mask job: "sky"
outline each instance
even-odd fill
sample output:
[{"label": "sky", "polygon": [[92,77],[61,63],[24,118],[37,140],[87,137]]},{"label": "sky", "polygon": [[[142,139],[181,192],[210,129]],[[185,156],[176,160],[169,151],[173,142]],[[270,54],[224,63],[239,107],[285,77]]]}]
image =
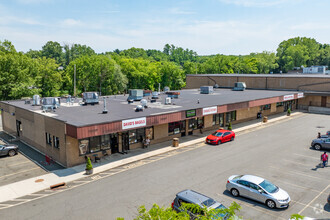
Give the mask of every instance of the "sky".
[{"label": "sky", "polygon": [[224,54],[229,55],[244,55],[256,52],[268,51],[275,52],[280,42],[295,37],[310,37],[323,44],[330,44],[330,0],[325,0],[0,0],[0,41],[10,40],[18,51],[39,50],[49,41],[57,41],[62,45],[75,43],[89,46],[99,53],[117,49],[122,50],[134,47],[138,48],[163,50],[165,44],[170,44],[195,51],[200,55]]}]

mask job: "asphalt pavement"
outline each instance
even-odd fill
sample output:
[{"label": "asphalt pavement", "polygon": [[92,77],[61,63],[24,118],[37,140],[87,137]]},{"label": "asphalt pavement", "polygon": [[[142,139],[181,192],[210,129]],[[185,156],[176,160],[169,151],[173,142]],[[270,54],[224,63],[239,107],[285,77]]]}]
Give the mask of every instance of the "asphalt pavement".
[{"label": "asphalt pavement", "polygon": [[[271,119],[265,124],[260,122],[238,125],[234,130],[238,135],[235,141],[218,146],[208,146],[203,145],[204,136],[188,141],[176,148],[168,146],[154,150],[150,148],[147,153],[143,148],[132,152],[125,157],[96,167],[96,174],[88,177],[78,174],[79,167],[62,170],[62,176],[59,172],[53,180],[67,180],[67,187],[54,191],[45,189],[38,192],[27,193],[8,201],[0,203],[0,216],[7,217],[11,215],[27,217],[18,219],[27,219],[32,216],[36,219],[46,218],[51,219],[65,218],[72,219],[91,217],[98,219],[121,217],[129,219],[136,215],[138,206],[144,203],[148,208],[154,203],[168,206],[178,191],[187,188],[194,189],[221,201],[228,206],[233,200],[242,205],[241,213],[245,218],[256,219],[288,219],[289,214],[297,213],[330,217],[328,207],[324,206],[324,198],[329,191],[328,168],[316,169],[320,152],[309,149],[310,140],[330,123],[328,116],[296,113],[291,117],[282,116]],[[225,192],[225,183],[228,176],[235,173],[252,173],[262,176],[274,182],[289,192],[293,200],[289,209],[281,210],[268,210],[264,205],[242,198],[233,198]],[[25,182],[25,186],[35,187],[36,183]],[[19,212],[15,213],[15,207],[21,207]],[[51,183],[50,179],[45,178],[46,182]],[[42,213],[37,211],[41,209],[46,210]],[[98,215],[91,214],[90,209]],[[0,195],[4,195],[0,188]]]}]

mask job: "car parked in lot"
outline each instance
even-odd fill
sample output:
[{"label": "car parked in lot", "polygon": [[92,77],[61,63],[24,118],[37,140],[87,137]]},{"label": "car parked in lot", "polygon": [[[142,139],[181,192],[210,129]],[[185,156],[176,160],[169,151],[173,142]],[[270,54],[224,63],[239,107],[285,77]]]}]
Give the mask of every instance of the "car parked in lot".
[{"label": "car parked in lot", "polygon": [[328,138],[322,138],[314,139],[311,144],[312,147],[316,150],[326,149],[330,149],[330,137]]},{"label": "car parked in lot", "polygon": [[270,208],[285,208],[289,206],[290,201],[290,197],[287,192],[268,181],[260,177],[255,176],[251,175],[232,175],[227,179],[226,189],[231,192],[234,197],[241,196],[255,200],[261,202],[265,204]]},{"label": "car parked in lot", "polygon": [[[172,203],[172,209],[178,212],[180,212],[187,211],[191,218],[191,219],[195,219],[198,218],[198,215],[203,215],[203,213],[198,213],[191,211],[187,210],[183,210],[182,203],[190,203],[195,204],[201,207],[202,208],[206,207],[210,209],[223,209],[227,208],[225,206],[209,197],[199,193],[192,190],[185,190],[178,193],[177,194],[173,202]],[[223,213],[225,214],[219,214],[218,216],[223,218],[224,219],[228,219],[230,215]],[[217,216],[215,216],[215,219],[217,219]]]},{"label": "car parked in lot", "polygon": [[4,156],[8,155],[9,156],[13,156],[17,154],[19,149],[18,150],[18,146],[13,144],[2,144],[4,145],[0,145],[0,156]]},{"label": "car parked in lot", "polygon": [[232,141],[235,139],[235,134],[234,132],[229,130],[220,129],[209,135],[206,139],[206,143],[213,144],[220,144],[225,142]]}]

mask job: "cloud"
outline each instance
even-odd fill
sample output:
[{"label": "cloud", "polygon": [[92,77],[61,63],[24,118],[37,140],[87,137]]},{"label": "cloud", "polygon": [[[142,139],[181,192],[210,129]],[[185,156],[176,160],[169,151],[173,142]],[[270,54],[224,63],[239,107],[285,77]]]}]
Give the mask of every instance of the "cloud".
[{"label": "cloud", "polygon": [[290,2],[294,1],[296,0],[219,0],[222,2],[228,4],[233,4],[238,6],[249,7],[270,7],[278,5],[286,4]]},{"label": "cloud", "polygon": [[172,8],[168,11],[172,14],[180,15],[184,15],[195,14],[195,12],[191,11],[187,11],[177,8]]},{"label": "cloud", "polygon": [[49,3],[54,1],[52,0],[16,0],[18,3],[27,5],[30,4],[36,4]]},{"label": "cloud", "polygon": [[328,23],[311,22],[305,22],[307,23],[296,24],[298,25],[293,25],[289,28],[293,30],[310,31],[314,31],[316,30],[321,31],[326,29],[330,29],[330,24]]},{"label": "cloud", "polygon": [[42,23],[32,18],[23,17],[9,16],[0,16],[0,24],[5,25],[11,24],[15,25],[19,24],[30,25],[42,25]]},{"label": "cloud", "polygon": [[81,26],[83,25],[81,21],[79,20],[77,20],[69,18],[59,22],[59,25],[63,27],[74,27]]}]

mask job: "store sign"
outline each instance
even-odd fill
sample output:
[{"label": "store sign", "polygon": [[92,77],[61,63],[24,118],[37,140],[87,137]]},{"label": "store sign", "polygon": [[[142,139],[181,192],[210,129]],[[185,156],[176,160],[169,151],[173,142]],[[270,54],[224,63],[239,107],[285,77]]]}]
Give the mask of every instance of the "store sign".
[{"label": "store sign", "polygon": [[304,97],[304,93],[298,93],[297,98],[303,98]]},{"label": "store sign", "polygon": [[283,101],[293,100],[294,99],[294,95],[292,94],[290,95],[286,95],[283,97]]},{"label": "store sign", "polygon": [[146,126],[146,117],[142,117],[142,118],[131,119],[127,120],[123,120],[122,123],[122,129],[128,129],[135,128],[139,127]]},{"label": "store sign", "polygon": [[217,112],[217,106],[212,107],[204,108],[203,109],[203,115],[216,114]]},{"label": "store sign", "polygon": [[186,113],[186,118],[193,117],[197,116],[196,115],[196,110],[194,109],[192,110],[187,110]]}]

